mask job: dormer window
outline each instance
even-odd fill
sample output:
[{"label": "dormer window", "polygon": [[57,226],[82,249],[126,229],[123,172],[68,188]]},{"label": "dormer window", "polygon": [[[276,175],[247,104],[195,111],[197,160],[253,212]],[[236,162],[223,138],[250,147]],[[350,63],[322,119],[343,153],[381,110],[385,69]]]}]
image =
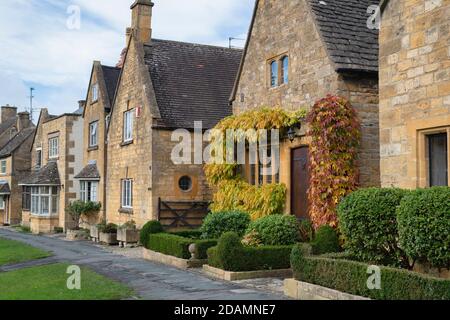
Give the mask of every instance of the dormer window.
[{"label": "dormer window", "polygon": [[98,101],[99,89],[98,83],[96,83],[92,85],[92,93],[91,102],[93,103],[97,101]]},{"label": "dormer window", "polygon": [[271,87],[275,87],[278,86],[278,62],[276,61],[272,61],[270,65],[271,75]]}]

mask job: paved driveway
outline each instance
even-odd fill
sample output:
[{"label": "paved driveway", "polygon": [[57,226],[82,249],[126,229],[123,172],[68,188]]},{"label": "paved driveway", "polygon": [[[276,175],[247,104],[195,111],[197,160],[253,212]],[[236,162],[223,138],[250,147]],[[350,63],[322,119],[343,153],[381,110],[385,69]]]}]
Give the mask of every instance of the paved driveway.
[{"label": "paved driveway", "polygon": [[[76,265],[87,266],[99,273],[126,284],[134,289],[139,298],[149,300],[274,300],[285,299],[282,295],[273,294],[255,290],[232,283],[209,279],[196,272],[186,271],[146,261],[142,259],[135,259],[109,253],[89,242],[70,242],[57,238],[19,233],[0,227],[0,237],[23,242],[53,253],[53,257],[47,259],[31,262],[31,265],[62,262],[66,262]],[[1,271],[8,271],[8,267],[0,270]],[[19,267],[30,265],[26,263]]]}]

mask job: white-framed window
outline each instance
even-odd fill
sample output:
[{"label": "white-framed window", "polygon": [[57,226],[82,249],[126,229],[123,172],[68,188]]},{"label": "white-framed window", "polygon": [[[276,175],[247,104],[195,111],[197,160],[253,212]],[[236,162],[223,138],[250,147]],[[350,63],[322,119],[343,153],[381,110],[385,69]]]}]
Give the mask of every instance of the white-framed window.
[{"label": "white-framed window", "polygon": [[58,206],[59,198],[58,187],[52,186],[32,186],[31,189],[31,214],[35,215],[44,216],[48,216],[53,215],[58,213]]},{"label": "white-framed window", "polygon": [[57,158],[59,155],[59,137],[49,138],[49,158]]},{"label": "white-framed window", "polygon": [[7,172],[7,161],[5,160],[1,160],[0,163],[0,174],[1,174],[5,175]]},{"label": "white-framed window", "polygon": [[89,128],[89,145],[90,147],[94,147],[98,146],[98,126],[99,122],[97,121],[90,123]]},{"label": "white-framed window", "polygon": [[124,113],[123,133],[123,141],[125,142],[129,142],[133,140],[133,133],[134,113],[135,113],[134,109]]},{"label": "white-framed window", "polygon": [[132,203],[133,191],[133,180],[129,179],[123,179],[121,183],[121,207],[124,208],[132,208],[133,202]]},{"label": "white-framed window", "polygon": [[98,182],[94,181],[80,181],[80,200],[84,202],[97,202],[98,200]]},{"label": "white-framed window", "polygon": [[92,85],[92,102],[94,102],[98,101],[99,92],[99,88],[98,83],[96,83]]}]

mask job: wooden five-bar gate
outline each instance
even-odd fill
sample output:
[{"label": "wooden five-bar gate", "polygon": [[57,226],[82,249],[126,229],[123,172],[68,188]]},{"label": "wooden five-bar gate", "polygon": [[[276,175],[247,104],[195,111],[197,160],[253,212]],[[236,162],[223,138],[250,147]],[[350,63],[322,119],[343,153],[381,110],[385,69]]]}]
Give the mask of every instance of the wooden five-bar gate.
[{"label": "wooden five-bar gate", "polygon": [[209,208],[210,202],[202,201],[164,201],[159,197],[158,212],[158,219],[165,228],[199,228],[202,224],[204,219],[209,212]]}]

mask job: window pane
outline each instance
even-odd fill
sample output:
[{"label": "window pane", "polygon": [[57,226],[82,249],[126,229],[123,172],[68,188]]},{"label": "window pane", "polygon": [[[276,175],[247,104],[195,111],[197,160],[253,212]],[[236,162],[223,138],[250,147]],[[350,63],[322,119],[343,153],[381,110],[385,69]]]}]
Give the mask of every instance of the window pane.
[{"label": "window pane", "polygon": [[278,84],[278,65],[277,61],[273,61],[271,64],[271,85],[272,87],[276,87]]},{"label": "window pane", "polygon": [[446,132],[441,134],[431,135],[428,137],[429,147],[429,164],[430,186],[448,186],[448,163],[447,136]]},{"label": "window pane", "polygon": [[48,215],[50,213],[49,206],[49,197],[47,196],[41,196],[41,210],[40,210],[42,215]]},{"label": "window pane", "polygon": [[282,79],[284,84],[287,84],[289,81],[289,56],[288,58],[287,56],[282,59],[282,75],[283,79]]},{"label": "window pane", "polygon": [[97,201],[97,183],[93,182],[91,186],[91,197],[90,201],[95,202]]},{"label": "window pane", "polygon": [[49,195],[50,193],[50,187],[41,187],[40,193],[45,195]]},{"label": "window pane", "polygon": [[58,213],[58,196],[52,196],[52,214]]}]

